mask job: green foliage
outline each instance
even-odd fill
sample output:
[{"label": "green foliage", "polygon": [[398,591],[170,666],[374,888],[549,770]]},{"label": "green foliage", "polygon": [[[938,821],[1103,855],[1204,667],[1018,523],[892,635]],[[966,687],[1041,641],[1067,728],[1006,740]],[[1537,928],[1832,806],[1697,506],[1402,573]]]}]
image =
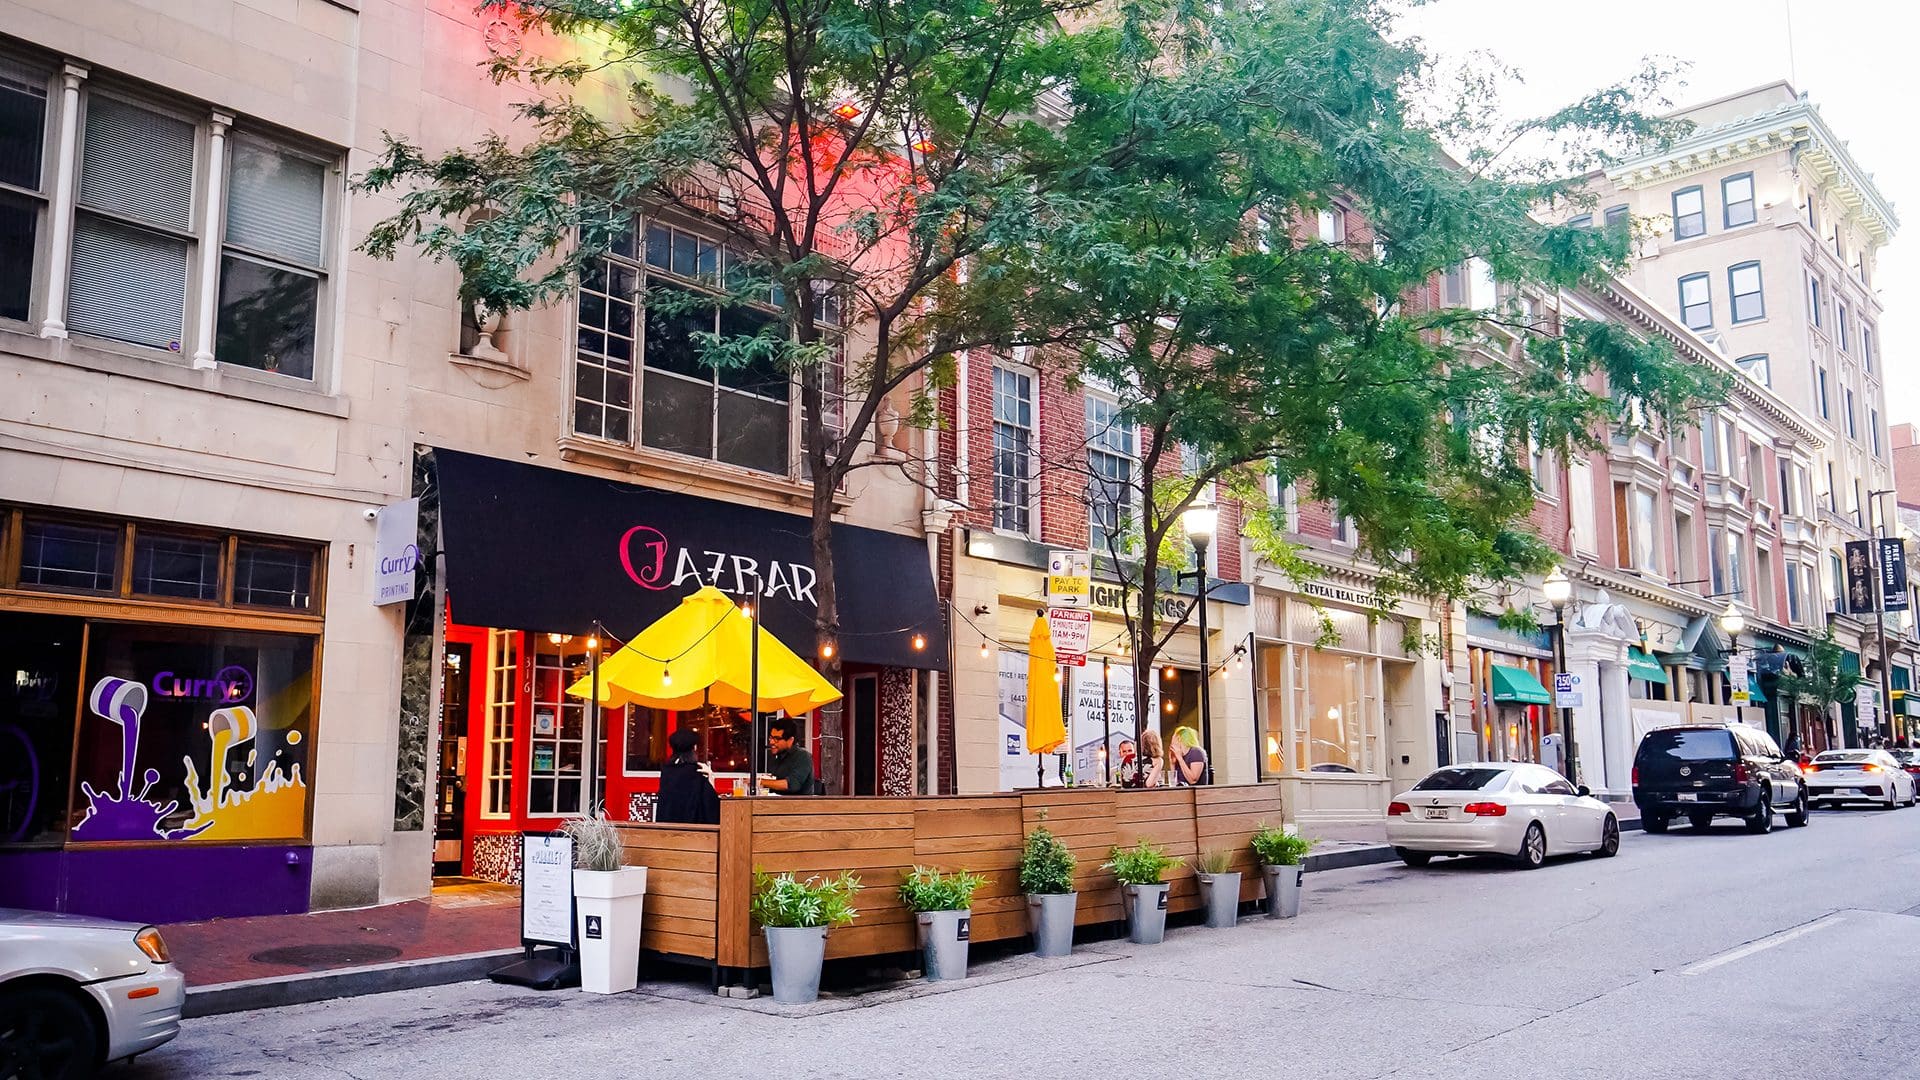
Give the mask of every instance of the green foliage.
[{"label": "green foliage", "polygon": [[600,813],[588,816],[570,819],[563,824],[562,831],[572,839],[573,845],[574,868],[593,871],[610,871],[620,869],[623,865],[624,850],[618,829]]},{"label": "green foliage", "polygon": [[1521,633],[1535,633],[1541,628],[1536,616],[1531,609],[1504,608],[1495,618],[1495,625],[1502,630]]},{"label": "green foliage", "polygon": [[1142,838],[1133,848],[1114,847],[1110,852],[1109,861],[1102,867],[1113,872],[1120,885],[1149,885],[1161,882],[1167,870],[1174,866],[1175,860],[1168,856],[1164,848],[1151,844]]},{"label": "green foliage", "polygon": [[1189,861],[1197,873],[1208,875],[1222,874],[1231,870],[1233,863],[1233,852],[1226,849],[1215,849],[1202,852]]},{"label": "green foliage", "polygon": [[917,866],[905,874],[898,889],[902,903],[915,912],[967,910],[971,907],[972,898],[976,890],[988,881],[987,877],[962,870],[945,873],[933,867]]},{"label": "green foliage", "polygon": [[1834,636],[1832,625],[1828,625],[1810,642],[1807,658],[1802,662],[1803,674],[1797,675],[1784,671],[1778,679],[1777,689],[1790,700],[1797,700],[1803,704],[1814,706],[1824,718],[1830,717],[1833,706],[1852,701],[1857,688],[1867,681],[1858,669],[1848,670],[1844,663],[1844,649]]},{"label": "green foliage", "polygon": [[1064,842],[1043,825],[1027,833],[1019,867],[1019,885],[1024,894],[1061,894],[1074,892],[1074,873],[1078,860]]},{"label": "green foliage", "polygon": [[850,924],[858,914],[852,900],[862,886],[858,878],[848,870],[833,878],[810,877],[803,882],[790,873],[771,875],[755,870],[749,915],[762,927],[780,928],[838,926]]},{"label": "green foliage", "polygon": [[1301,863],[1318,841],[1287,831],[1283,828],[1262,823],[1251,838],[1251,845],[1262,865],[1296,865]]}]

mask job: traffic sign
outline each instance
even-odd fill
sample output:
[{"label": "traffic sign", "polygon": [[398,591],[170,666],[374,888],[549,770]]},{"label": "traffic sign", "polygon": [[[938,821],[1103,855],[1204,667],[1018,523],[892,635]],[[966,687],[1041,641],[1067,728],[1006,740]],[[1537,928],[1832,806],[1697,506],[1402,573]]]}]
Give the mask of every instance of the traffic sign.
[{"label": "traffic sign", "polygon": [[1061,608],[1049,608],[1047,615],[1048,623],[1054,645],[1056,662],[1067,666],[1085,666],[1090,643],[1092,615],[1090,611]]},{"label": "traffic sign", "polygon": [[1046,590],[1049,606],[1054,608],[1083,609],[1090,607],[1091,559],[1089,552],[1073,550],[1054,550],[1049,552],[1049,560]]}]

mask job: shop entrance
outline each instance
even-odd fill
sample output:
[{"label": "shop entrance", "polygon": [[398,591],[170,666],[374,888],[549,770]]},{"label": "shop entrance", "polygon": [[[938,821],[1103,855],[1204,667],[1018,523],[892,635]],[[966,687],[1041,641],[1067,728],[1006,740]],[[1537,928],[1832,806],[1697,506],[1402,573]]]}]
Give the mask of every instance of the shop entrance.
[{"label": "shop entrance", "polygon": [[853,675],[848,681],[848,707],[851,720],[852,737],[849,755],[851,776],[850,793],[856,796],[872,796],[878,794],[879,757],[878,676],[873,674]]},{"label": "shop entrance", "polygon": [[472,671],[472,648],[470,644],[448,642],[444,664],[439,731],[438,794],[435,822],[434,876],[459,875],[462,871],[465,849],[465,818],[467,794],[465,768],[468,746],[468,686]]}]

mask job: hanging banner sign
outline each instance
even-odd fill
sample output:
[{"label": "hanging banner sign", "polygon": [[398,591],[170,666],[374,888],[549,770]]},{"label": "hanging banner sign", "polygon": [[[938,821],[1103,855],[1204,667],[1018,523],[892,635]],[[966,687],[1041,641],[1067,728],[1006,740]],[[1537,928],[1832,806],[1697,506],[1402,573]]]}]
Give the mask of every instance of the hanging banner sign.
[{"label": "hanging banner sign", "polygon": [[1056,660],[1059,664],[1078,667],[1085,665],[1090,643],[1092,615],[1090,611],[1058,608],[1049,608],[1047,617],[1056,655]]},{"label": "hanging banner sign", "polygon": [[1880,547],[1880,560],[1879,567],[1883,610],[1888,612],[1905,611],[1909,608],[1904,540],[1897,538],[1884,538],[1879,541]]},{"label": "hanging banner sign", "polygon": [[1736,706],[1745,706],[1750,704],[1750,687],[1748,665],[1748,660],[1745,656],[1736,654],[1728,659],[1728,674],[1732,689],[1732,703]]},{"label": "hanging banner sign", "polygon": [[375,513],[374,575],[374,601],[377,606],[412,600],[415,595],[417,571],[421,563],[421,553],[417,542],[419,501],[415,498],[400,501],[378,509]]},{"label": "hanging banner sign", "polygon": [[1875,593],[1873,567],[1872,541],[1849,541],[1845,546],[1846,601],[1848,613],[1853,614],[1869,613],[1875,610]]},{"label": "hanging banner sign", "polygon": [[1054,550],[1049,552],[1049,561],[1046,585],[1046,593],[1050,607],[1070,609],[1084,609],[1090,607],[1091,571],[1091,558],[1089,552],[1069,550]]},{"label": "hanging banner sign", "polygon": [[1878,722],[1876,705],[1877,699],[1877,690],[1869,685],[1863,685],[1856,688],[1855,704],[1857,724],[1863,726],[1874,725]]},{"label": "hanging banner sign", "polygon": [[525,942],[567,946],[573,945],[574,918],[572,882],[573,842],[565,833],[524,833],[522,860],[522,937]]}]

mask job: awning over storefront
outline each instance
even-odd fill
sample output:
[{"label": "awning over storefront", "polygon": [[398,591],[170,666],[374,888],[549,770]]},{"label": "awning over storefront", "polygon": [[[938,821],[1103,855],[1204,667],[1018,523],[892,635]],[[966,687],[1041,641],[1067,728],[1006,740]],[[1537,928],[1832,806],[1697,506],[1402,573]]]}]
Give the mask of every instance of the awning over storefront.
[{"label": "awning over storefront", "polygon": [[1629,677],[1639,679],[1654,683],[1666,684],[1669,680],[1666,671],[1648,652],[1636,647],[1629,647],[1627,662]]},{"label": "awning over storefront", "polygon": [[[467,625],[579,634],[598,621],[623,640],[658,619],[703,585],[710,584],[739,599],[751,596],[756,573],[763,580],[762,624],[802,656],[812,657],[819,590],[805,517],[455,451],[436,450],[443,547],[452,615]],[[838,524],[833,531],[840,655],[850,662],[927,669],[945,668],[947,647],[925,543],[918,538]]]},{"label": "awning over storefront", "polygon": [[1749,676],[1749,686],[1750,704],[1757,705],[1767,704],[1768,698],[1761,690],[1757,676]]},{"label": "awning over storefront", "polygon": [[1491,667],[1492,679],[1492,699],[1497,702],[1508,703],[1544,705],[1552,705],[1552,697],[1536,677],[1524,669],[1494,663]]}]

